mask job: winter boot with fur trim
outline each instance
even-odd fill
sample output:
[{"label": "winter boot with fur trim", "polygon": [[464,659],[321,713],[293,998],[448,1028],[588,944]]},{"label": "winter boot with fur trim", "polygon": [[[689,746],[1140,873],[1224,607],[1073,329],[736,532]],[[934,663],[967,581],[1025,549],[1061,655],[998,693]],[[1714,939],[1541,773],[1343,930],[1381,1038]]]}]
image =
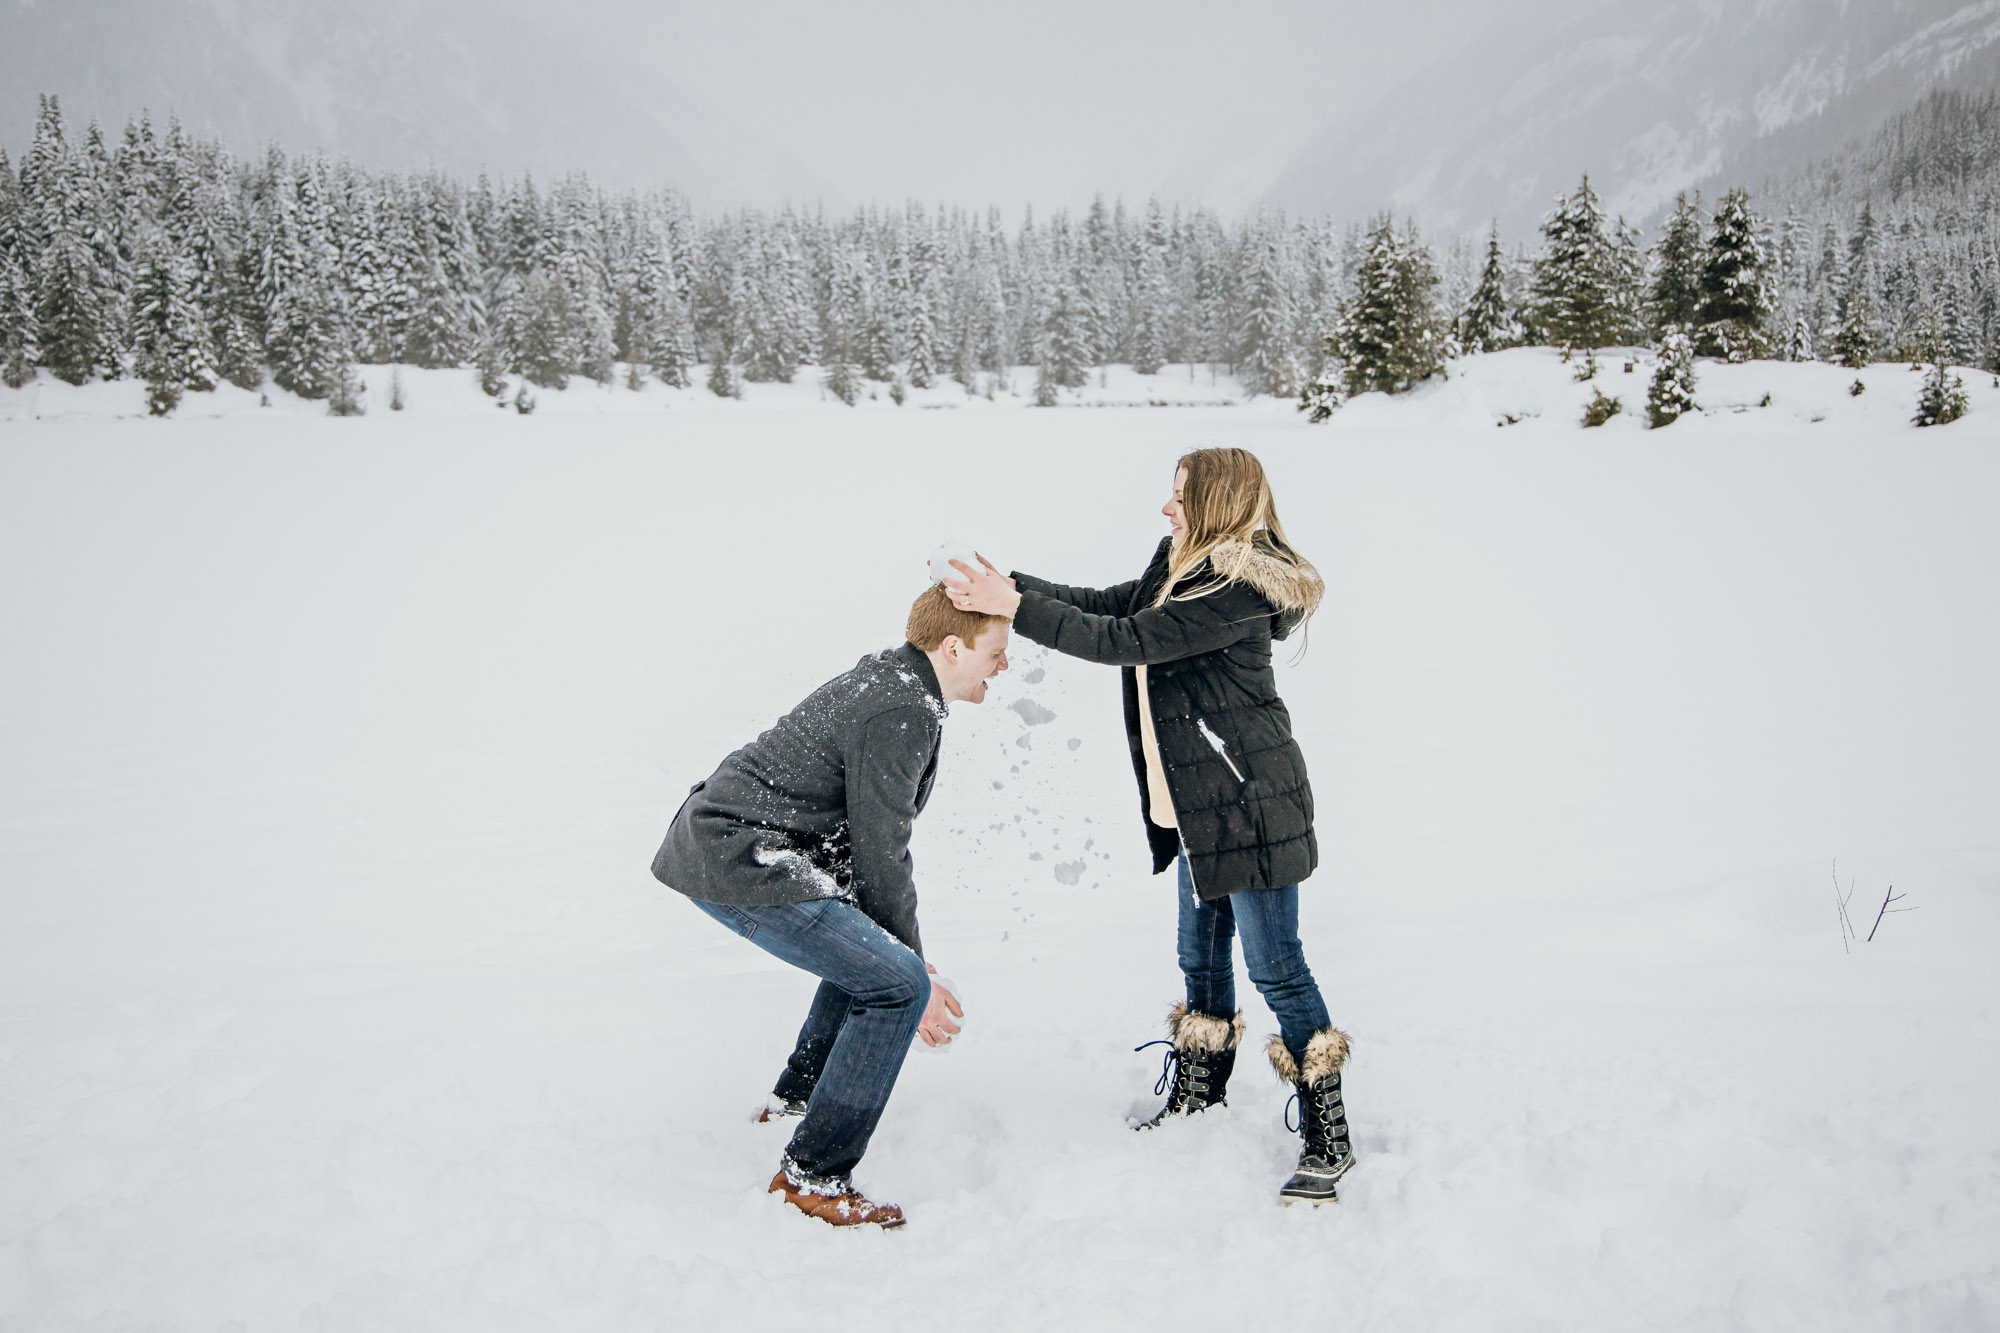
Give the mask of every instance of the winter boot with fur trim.
[{"label": "winter boot with fur trim", "polygon": [[1142,1044],[1135,1051],[1163,1043],[1169,1046],[1154,1094],[1168,1093],[1168,1102],[1154,1117],[1134,1128],[1155,1128],[1170,1116],[1191,1114],[1224,1103],[1226,1087],[1243,1033],[1243,1019],[1240,1012],[1230,1019],[1190,1012],[1182,1001],[1171,1008],[1168,1023],[1170,1038]]},{"label": "winter boot with fur trim", "polygon": [[1297,1168],[1279,1192],[1282,1204],[1303,1200],[1313,1203],[1338,1202],[1337,1181],[1353,1166],[1354,1158],[1342,1096],[1341,1073],[1349,1052],[1346,1034],[1330,1027],[1314,1034],[1307,1044],[1303,1065],[1296,1063],[1281,1037],[1272,1037],[1266,1051],[1279,1077],[1295,1085],[1303,1142]]}]

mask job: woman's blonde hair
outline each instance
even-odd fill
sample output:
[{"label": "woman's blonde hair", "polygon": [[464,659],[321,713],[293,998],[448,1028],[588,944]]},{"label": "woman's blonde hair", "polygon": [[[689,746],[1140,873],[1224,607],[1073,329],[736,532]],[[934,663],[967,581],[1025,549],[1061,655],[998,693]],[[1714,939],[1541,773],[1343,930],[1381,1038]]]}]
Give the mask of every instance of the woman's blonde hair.
[{"label": "woman's blonde hair", "polygon": [[[1287,541],[1266,474],[1255,454],[1241,448],[1201,448],[1180,457],[1175,470],[1186,469],[1187,477],[1181,496],[1185,526],[1170,550],[1167,578],[1154,603],[1161,606],[1174,597],[1173,589],[1207,560],[1224,542],[1235,541],[1256,547],[1297,568],[1310,568]],[[1179,600],[1190,600],[1212,593],[1227,581],[1219,578],[1180,595]]]}]

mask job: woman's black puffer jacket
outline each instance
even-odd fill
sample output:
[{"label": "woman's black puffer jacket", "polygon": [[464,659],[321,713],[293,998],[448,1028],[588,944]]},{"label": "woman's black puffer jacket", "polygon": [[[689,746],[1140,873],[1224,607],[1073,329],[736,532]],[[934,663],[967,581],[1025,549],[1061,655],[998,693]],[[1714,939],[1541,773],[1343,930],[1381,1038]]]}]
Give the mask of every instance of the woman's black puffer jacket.
[{"label": "woman's black puffer jacket", "polygon": [[[1287,637],[1318,603],[1324,585],[1311,567],[1293,564],[1260,542],[1226,541],[1175,589],[1179,594],[1221,583],[1203,596],[1152,605],[1166,576],[1172,539],[1162,541],[1144,575],[1135,581],[1104,589],[1074,588],[1013,572],[1021,600],[1013,627],[1026,638],[1071,656],[1121,667],[1128,739],[1156,874],[1174,864],[1179,844],[1185,845],[1198,895],[1209,901],[1243,889],[1288,886],[1306,879],[1317,865],[1312,796],[1302,752],[1293,737],[1289,713],[1275,689],[1271,644]],[[1150,821],[1135,666],[1148,667],[1148,694],[1166,782],[1173,799],[1178,832]]]}]

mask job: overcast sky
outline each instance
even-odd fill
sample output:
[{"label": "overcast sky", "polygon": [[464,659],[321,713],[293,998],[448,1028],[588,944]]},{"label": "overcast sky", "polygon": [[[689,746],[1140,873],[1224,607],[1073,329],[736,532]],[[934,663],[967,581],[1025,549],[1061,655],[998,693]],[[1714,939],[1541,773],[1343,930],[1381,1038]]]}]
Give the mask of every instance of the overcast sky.
[{"label": "overcast sky", "polygon": [[1179,0],[1013,0],[1003,5],[920,4],[902,0],[789,0],[757,4],[651,5],[625,0],[569,0],[561,11],[588,31],[652,62],[681,94],[836,177],[851,203],[910,197],[1008,206],[1082,202],[1098,189],[1136,200],[1155,188],[1182,200],[1255,191],[1260,163],[1279,163],[1346,110],[1373,99],[1422,66],[1470,41],[1502,13],[1519,23],[1538,11],[1571,13],[1579,6],[1544,0],[1233,0],[1226,4]]}]

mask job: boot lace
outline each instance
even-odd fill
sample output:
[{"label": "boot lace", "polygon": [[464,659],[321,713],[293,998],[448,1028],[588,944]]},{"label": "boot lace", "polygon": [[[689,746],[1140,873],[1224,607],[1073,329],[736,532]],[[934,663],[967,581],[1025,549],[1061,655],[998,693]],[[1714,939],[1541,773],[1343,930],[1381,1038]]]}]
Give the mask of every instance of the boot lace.
[{"label": "boot lace", "polygon": [[1169,1039],[1157,1039],[1133,1048],[1135,1053],[1156,1045],[1166,1045],[1168,1049],[1163,1060],[1162,1071],[1153,1090],[1154,1095],[1164,1095],[1171,1086],[1178,1090],[1182,1074],[1181,1052]]}]

